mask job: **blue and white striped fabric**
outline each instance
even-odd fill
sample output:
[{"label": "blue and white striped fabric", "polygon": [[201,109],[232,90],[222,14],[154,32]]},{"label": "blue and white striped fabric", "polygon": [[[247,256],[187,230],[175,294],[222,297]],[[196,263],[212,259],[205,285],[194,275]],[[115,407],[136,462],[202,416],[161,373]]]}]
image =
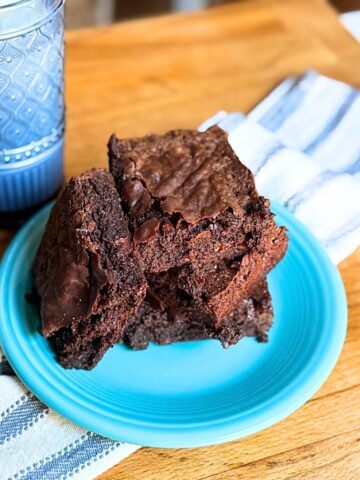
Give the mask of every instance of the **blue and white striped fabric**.
[{"label": "blue and white striped fabric", "polygon": [[0,353],[0,480],[88,480],[94,478],[139,448],[138,446],[110,440],[76,426],[49,409],[24,387],[24,386],[15,376],[4,356]]},{"label": "blue and white striped fabric", "polygon": [[[335,263],[349,255],[360,243],[360,108],[358,90],[312,72],[299,79],[289,77],[246,117],[239,113],[220,112],[203,124],[201,130],[216,123],[229,132],[229,140],[243,162],[254,172],[258,189],[261,193],[285,205],[312,230],[327,250]],[[94,478],[140,447],[106,439],[77,427],[50,410],[30,393],[14,375],[8,363],[0,353],[0,480],[88,480]]]},{"label": "blue and white striped fabric", "polygon": [[290,77],[283,82],[246,117],[239,113],[219,112],[200,126],[201,131],[216,123],[229,133],[229,141],[241,160],[255,175],[257,188],[261,194],[284,205],[311,230],[327,251],[333,262],[337,264],[355,250],[360,242],[360,91],[343,83],[320,75],[314,72],[310,72],[300,78]]}]

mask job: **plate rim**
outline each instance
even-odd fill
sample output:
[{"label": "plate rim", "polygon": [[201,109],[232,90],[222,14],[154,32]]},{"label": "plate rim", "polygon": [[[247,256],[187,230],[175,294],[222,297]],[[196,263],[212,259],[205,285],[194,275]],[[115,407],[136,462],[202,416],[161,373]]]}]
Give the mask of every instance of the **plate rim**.
[{"label": "plate rim", "polygon": [[29,390],[45,404],[67,419],[84,428],[113,439],[151,447],[172,448],[187,448],[212,445],[239,439],[260,431],[286,418],[308,401],[323,384],[331,373],[340,355],[345,340],[347,325],[347,305],[345,289],[338,269],[334,266],[318,241],[307,228],[284,207],[271,201],[271,208],[275,214],[285,218],[290,224],[298,229],[305,238],[315,249],[317,255],[329,274],[329,282],[333,284],[336,296],[333,302],[336,309],[336,324],[333,329],[332,342],[317,363],[317,368],[297,385],[292,382],[291,390],[287,392],[283,400],[278,394],[273,397],[271,406],[267,405],[253,418],[251,414],[245,420],[226,417],[217,421],[202,422],[200,426],[193,426],[183,429],[180,425],[164,427],[155,423],[129,422],[123,421],[111,426],[111,419],[106,421],[84,411],[81,406],[62,401],[64,397],[54,394],[54,389],[49,388],[47,383],[33,383],[34,372],[28,364],[19,358],[15,343],[6,341],[6,306],[4,285],[7,275],[7,269],[11,268],[11,260],[25,238],[35,230],[37,223],[43,220],[53,204],[52,202],[38,211],[16,234],[8,246],[0,264],[0,345],[11,366],[16,374]]}]

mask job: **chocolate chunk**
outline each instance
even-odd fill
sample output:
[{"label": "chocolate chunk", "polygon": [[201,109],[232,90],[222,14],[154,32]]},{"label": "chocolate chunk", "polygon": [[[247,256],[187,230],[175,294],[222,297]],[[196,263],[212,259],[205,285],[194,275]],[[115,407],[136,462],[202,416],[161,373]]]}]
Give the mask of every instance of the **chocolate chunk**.
[{"label": "chocolate chunk", "polygon": [[157,231],[160,224],[159,219],[153,217],[147,220],[135,230],[134,237],[134,241],[138,243],[145,243],[155,236]]}]

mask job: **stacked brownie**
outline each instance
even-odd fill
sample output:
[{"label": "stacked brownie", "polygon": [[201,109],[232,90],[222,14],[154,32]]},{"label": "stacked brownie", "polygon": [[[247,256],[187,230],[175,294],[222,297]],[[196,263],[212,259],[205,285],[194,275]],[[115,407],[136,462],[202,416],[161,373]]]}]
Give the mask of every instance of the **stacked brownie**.
[{"label": "stacked brownie", "polygon": [[103,170],[93,170],[71,180],[60,196],[53,210],[34,265],[35,281],[41,304],[44,334],[52,338],[59,360],[65,367],[92,368],[108,348],[119,340],[136,349],[146,348],[149,342],[165,344],[180,340],[218,338],[224,346],[236,343],[241,337],[251,335],[264,342],[272,320],[271,300],[266,283],[266,275],[279,261],[286,251],[287,241],[285,230],[277,226],[269,209],[269,202],[257,194],[252,174],[239,160],[229,145],[225,133],[216,126],[204,132],[181,130],[172,131],[163,136],[151,135],[141,138],[120,140],[113,136],[109,143],[110,174]]}]

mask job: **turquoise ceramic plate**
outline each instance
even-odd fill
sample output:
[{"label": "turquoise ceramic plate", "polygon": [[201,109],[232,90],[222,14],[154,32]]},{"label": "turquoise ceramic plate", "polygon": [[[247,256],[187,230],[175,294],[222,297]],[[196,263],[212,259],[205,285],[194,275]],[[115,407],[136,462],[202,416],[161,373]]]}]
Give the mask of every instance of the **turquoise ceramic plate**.
[{"label": "turquoise ceramic plate", "polygon": [[48,342],[38,333],[39,318],[38,309],[26,302],[25,295],[31,288],[30,268],[49,213],[49,207],[41,211],[20,231],[12,242],[2,262],[0,277],[0,319],[1,345],[13,368],[28,388],[46,404],[68,419],[102,435],[143,445],[167,447],[189,447],[219,443],[243,437],[268,427],[292,413],[314,394],[331,372],[341,351],[346,331],[347,310],[344,289],[339,274],[310,233],[283,208],[273,205],[279,223],[288,226],[290,242],[286,258],[270,273],[269,282],[275,313],[274,322],[267,345],[248,338],[225,351],[216,340],[180,343],[168,346],[152,346],[144,351],[132,351],[119,344],[110,350],[96,368],[90,372],[64,370],[57,363]]}]

